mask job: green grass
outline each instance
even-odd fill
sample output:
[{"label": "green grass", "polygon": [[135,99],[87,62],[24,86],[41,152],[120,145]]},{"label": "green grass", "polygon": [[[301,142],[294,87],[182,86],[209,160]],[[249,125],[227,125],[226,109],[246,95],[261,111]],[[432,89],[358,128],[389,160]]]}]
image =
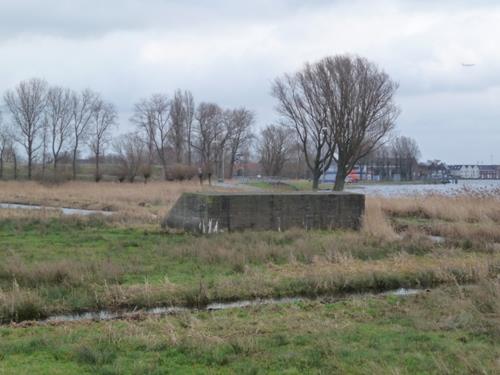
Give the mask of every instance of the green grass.
[{"label": "green grass", "polygon": [[3,220],[0,224],[0,257],[4,260],[0,266],[0,321],[20,321],[54,314],[104,309],[138,308],[166,305],[202,306],[212,301],[229,301],[243,299],[291,296],[311,296],[387,290],[402,287],[430,287],[444,283],[466,283],[494,275],[500,264],[499,254],[485,251],[475,252],[469,248],[446,248],[423,237],[408,238],[392,241],[384,241],[365,234],[345,231],[323,232],[290,231],[284,233],[262,232],[257,235],[251,232],[224,234],[208,237],[166,233],[155,227],[122,227],[110,224],[103,219],[66,219],[27,219]]},{"label": "green grass", "polygon": [[498,329],[485,334],[466,324],[453,328],[453,321],[460,318],[460,312],[447,309],[446,303],[458,296],[453,290],[424,296],[404,299],[364,297],[358,297],[335,303],[303,302],[277,306],[267,306],[209,313],[204,312],[140,321],[128,321],[34,327],[19,329],[0,327],[0,374],[164,374],[168,373],[193,374],[215,373],[220,374],[304,374],[363,374],[368,373],[443,374],[495,373],[499,365]]},{"label": "green grass", "polygon": [[[326,231],[249,232],[199,236],[163,232],[158,226],[121,224],[101,218],[17,218],[0,220],[0,320],[0,374],[261,374],[479,374],[498,373],[500,352],[500,254],[488,248],[459,242],[434,243],[423,234],[427,227],[442,225],[441,221],[410,217],[392,217],[392,223],[401,230],[412,229],[395,239],[385,239],[362,232]],[[213,312],[191,310],[174,316],[103,322],[84,322],[49,325],[31,324],[25,320],[45,318],[49,314],[105,309],[138,308],[162,305],[204,306],[207,302],[297,295],[322,298],[293,303]],[[436,287],[432,292],[406,298],[346,294],[404,287]],[[478,282],[480,286],[457,286]]]}]

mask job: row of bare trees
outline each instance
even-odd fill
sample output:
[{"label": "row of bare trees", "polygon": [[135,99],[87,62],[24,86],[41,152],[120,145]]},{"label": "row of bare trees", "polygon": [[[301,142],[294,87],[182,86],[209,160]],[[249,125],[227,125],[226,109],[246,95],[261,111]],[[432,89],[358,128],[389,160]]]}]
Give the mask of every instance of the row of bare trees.
[{"label": "row of bare trees", "polygon": [[119,176],[132,182],[139,173],[147,180],[151,176],[154,164],[161,164],[165,180],[170,178],[169,171],[173,165],[202,169],[204,174],[223,173],[220,164],[223,160],[228,160],[228,176],[232,178],[235,164],[242,152],[248,152],[253,139],[254,113],[245,108],[225,109],[214,103],[201,103],[195,107],[193,95],[188,91],[177,90],[172,97],[164,94],[155,94],[135,104],[131,121],[136,127],[135,131],[112,138],[114,128],[118,123],[118,116],[114,105],[102,99],[100,95],[90,90],[79,92],[57,86],[51,86],[44,80],[36,78],[21,82],[13,89],[6,92],[3,99],[6,117],[0,128],[0,177],[2,177],[4,161],[17,161],[16,145],[20,145],[27,160],[28,179],[32,179],[34,163],[40,161],[43,176],[47,165],[51,164],[55,176],[62,158],[71,155],[73,179],[77,174],[77,161],[82,147],[88,147],[95,161],[95,178],[98,182],[102,177],[101,160],[107,146],[111,143],[120,169]]},{"label": "row of bare trees", "polygon": [[[335,162],[337,171],[334,189],[342,191],[346,177],[356,164],[383,144],[394,127],[399,111],[393,100],[398,86],[386,73],[364,58],[346,55],[325,58],[313,64],[307,64],[298,72],[277,78],[272,84],[272,94],[276,99],[279,122],[262,130],[255,149],[265,174],[278,176],[291,158],[302,159],[312,175],[313,189],[317,189],[320,177]],[[254,113],[245,108],[224,109],[215,103],[203,102],[196,105],[192,94],[188,91],[176,90],[173,95],[155,94],[136,103],[130,120],[135,126],[135,131],[116,137],[112,143],[121,171],[122,178],[131,181],[141,173],[146,180],[151,175],[154,164],[161,164],[164,179],[169,179],[169,169],[174,164],[202,170],[204,174],[212,174],[233,176],[235,164],[242,155],[249,153],[255,140],[253,127],[255,122]],[[101,179],[100,161],[106,147],[110,142],[113,127],[117,125],[117,111],[113,105],[91,90],[79,92],[57,86],[51,86],[42,79],[32,79],[21,83],[4,94],[5,112],[9,121],[0,128],[0,173],[3,169],[3,160],[16,158],[15,145],[21,145],[27,158],[28,178],[32,179],[33,162],[41,155],[43,168],[50,162],[55,174],[62,155],[71,154],[73,178],[76,178],[78,152],[86,144],[95,159],[95,179]],[[411,146],[404,137],[394,146],[401,155]],[[401,163],[409,157],[400,156]],[[299,146],[302,156],[296,153]]]},{"label": "row of bare trees", "polygon": [[[90,90],[76,92],[70,89],[58,86],[51,86],[44,80],[36,78],[20,82],[15,88],[6,92],[4,96],[4,104],[9,122],[5,121],[0,129],[0,138],[4,140],[2,144],[2,166],[5,152],[9,151],[5,156],[13,159],[17,167],[17,156],[16,145],[20,145],[24,151],[27,158],[27,169],[28,179],[32,179],[34,161],[41,156],[43,172],[46,164],[51,163],[55,175],[58,169],[58,164],[63,154],[72,153],[72,176],[76,179],[77,165],[77,160],[81,147],[85,144],[89,146],[96,160],[95,176],[97,181],[100,177],[99,162],[102,156],[105,145],[109,139],[112,127],[117,124],[117,113],[114,105],[106,101],[97,93]],[[16,175],[18,168],[14,168]]]},{"label": "row of bare trees", "polygon": [[145,99],[140,100],[135,106],[131,121],[137,126],[137,131],[133,137],[142,137],[149,155],[154,155],[162,166],[165,180],[169,178],[168,172],[172,159],[178,164],[184,164],[188,166],[198,165],[206,174],[219,173],[224,173],[220,164],[224,159],[229,159],[228,174],[229,179],[233,176],[235,164],[240,153],[248,149],[253,138],[253,127],[255,120],[254,113],[243,107],[234,109],[222,109],[218,104],[202,102],[196,106],[192,94],[188,91],[177,90],[171,100],[166,94],[155,94]]},{"label": "row of bare trees", "polygon": [[370,167],[371,171],[383,179],[393,179],[397,174],[401,180],[409,181],[413,180],[417,171],[418,161],[421,155],[417,142],[412,138],[404,136],[399,136],[392,139],[387,143],[374,150],[364,158],[361,163],[366,166]]}]

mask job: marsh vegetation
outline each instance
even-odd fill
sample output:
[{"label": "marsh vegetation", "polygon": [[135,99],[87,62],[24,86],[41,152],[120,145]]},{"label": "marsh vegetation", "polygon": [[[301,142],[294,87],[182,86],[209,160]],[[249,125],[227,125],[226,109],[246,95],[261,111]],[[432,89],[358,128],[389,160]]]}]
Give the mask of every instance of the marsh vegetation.
[{"label": "marsh vegetation", "polygon": [[[328,232],[292,230],[287,232],[229,233],[206,237],[160,231],[157,216],[162,214],[181,191],[199,189],[195,184],[100,184],[70,183],[48,190],[35,184],[5,183],[0,200],[102,209],[111,205],[117,216],[66,217],[52,212],[0,210],[0,321],[0,370],[8,372],[16,367],[27,373],[36,369],[41,373],[156,373],[173,372],[260,373],[287,370],[291,373],[349,372],[354,373],[492,373],[498,370],[500,313],[499,296],[500,252],[500,201],[492,194],[471,194],[451,197],[437,196],[397,198],[369,198],[361,232],[341,231]],[[174,316],[116,321],[55,324],[32,323],[51,315],[102,310],[137,310],[159,306],[203,307],[212,302],[295,296],[320,297],[318,301],[289,303],[278,306],[258,306],[218,312],[184,312]],[[403,298],[391,296],[368,296],[361,293],[389,290],[401,287],[429,288],[430,292]],[[329,303],[327,297],[343,297],[341,301]],[[443,236],[438,243],[431,236]]]}]

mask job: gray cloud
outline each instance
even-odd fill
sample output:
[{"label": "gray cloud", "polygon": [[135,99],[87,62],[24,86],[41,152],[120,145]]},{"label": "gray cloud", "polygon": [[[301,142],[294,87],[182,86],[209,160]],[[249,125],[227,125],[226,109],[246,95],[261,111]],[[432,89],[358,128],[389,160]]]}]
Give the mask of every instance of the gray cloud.
[{"label": "gray cloud", "polygon": [[[500,6],[491,1],[421,1],[380,0],[376,1],[244,1],[219,0],[208,2],[197,1],[81,0],[3,0],[0,4],[0,85],[0,91],[13,86],[20,80],[34,76],[44,77],[51,82],[77,88],[92,87],[116,103],[121,113],[122,129],[126,129],[131,108],[137,99],[158,91],[171,93],[178,87],[192,90],[197,100],[216,101],[225,106],[245,105],[255,111],[261,125],[274,120],[273,101],[269,94],[270,83],[277,75],[299,69],[305,61],[313,61],[329,54],[351,53],[365,56],[378,64],[400,83],[398,99],[403,112],[399,122],[400,132],[415,137],[420,144],[425,158],[438,157],[451,162],[490,161],[492,155],[500,162],[496,145],[500,139],[498,102],[500,90],[500,51],[497,47],[500,33]],[[477,64],[472,68],[463,68],[462,62]]]}]

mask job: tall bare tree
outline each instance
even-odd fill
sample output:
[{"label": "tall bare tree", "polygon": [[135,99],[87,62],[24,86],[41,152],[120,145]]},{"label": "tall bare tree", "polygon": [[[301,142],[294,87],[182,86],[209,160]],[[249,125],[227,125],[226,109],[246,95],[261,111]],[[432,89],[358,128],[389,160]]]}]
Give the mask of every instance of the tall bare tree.
[{"label": "tall bare tree", "polygon": [[192,135],[195,107],[194,99],[192,93],[189,91],[185,91],[183,95],[183,104],[185,112],[184,120],[185,122],[186,143],[187,151],[187,164],[192,166]]},{"label": "tall bare tree", "polygon": [[120,136],[113,144],[114,150],[117,154],[120,165],[120,177],[126,178],[130,183],[134,182],[135,178],[140,172],[146,159],[145,148],[145,144],[143,140],[137,132],[129,133]]},{"label": "tall bare tree", "polygon": [[145,134],[145,137],[152,146],[153,144],[163,169],[165,181],[168,179],[168,169],[167,171],[168,161],[167,153],[168,147],[168,139],[171,121],[170,112],[170,107],[171,103],[167,96],[162,94],[153,94],[150,98],[142,100],[134,106],[134,114],[130,120],[136,124],[139,130]]},{"label": "tall bare tree", "polygon": [[36,153],[41,146],[38,140],[39,133],[41,132],[43,125],[46,102],[47,84],[45,80],[34,78],[27,81],[21,81],[14,90],[9,90],[5,93],[4,98],[5,104],[11,116],[12,122],[14,126],[16,141],[20,143],[26,152],[28,160],[28,179],[32,178],[33,163]]},{"label": "tall bare tree", "polygon": [[91,123],[95,102],[98,98],[97,94],[88,89],[87,89],[79,93],[72,93],[71,98],[71,109],[72,107],[71,115],[72,147],[72,176],[74,180],[76,179],[77,169],[77,161],[79,150],[81,143],[85,142],[88,136],[89,130],[89,126]]},{"label": "tall bare tree", "polygon": [[263,173],[268,176],[280,176],[281,173],[290,155],[292,149],[294,138],[291,129],[277,125],[269,125],[261,131],[257,149],[260,163],[263,169]]},{"label": "tall bare tree", "polygon": [[277,110],[281,117],[282,124],[295,130],[302,147],[306,163],[312,173],[313,181],[312,190],[318,190],[320,177],[330,166],[334,157],[335,145],[333,127],[333,120],[329,112],[328,102],[322,89],[323,83],[318,64],[314,65],[306,64],[302,70],[292,75],[287,74],[275,80],[272,89],[272,94],[278,101]]},{"label": "tall bare tree", "polygon": [[183,162],[184,151],[186,139],[186,127],[185,129],[186,121],[186,110],[184,106],[184,98],[183,94],[179,89],[175,93],[170,106],[170,117],[171,121],[170,132],[170,140],[174,150],[175,155],[175,159],[178,164]]},{"label": "tall bare tree", "polygon": [[306,64],[304,68],[293,76],[287,75],[274,81],[273,94],[278,100],[278,111],[282,116],[286,124],[295,128],[302,143],[307,163],[313,174],[313,188],[317,188],[320,175],[330,166],[332,158],[338,166],[334,189],[343,190],[346,177],[357,162],[375,148],[394,127],[399,110],[395,104],[393,98],[398,86],[386,73],[364,58],[340,55],[325,58],[314,64]]},{"label": "tall bare tree", "polygon": [[47,116],[45,115],[41,131],[41,147],[40,145],[41,153],[41,176],[42,180],[45,179],[45,173],[48,163],[50,163],[50,155],[49,151],[50,135],[49,122]]},{"label": "tall bare tree", "polygon": [[11,140],[11,136],[7,128],[2,122],[2,114],[0,110],[0,179],[2,179],[4,174],[4,162],[6,158],[7,151]]},{"label": "tall bare tree", "polygon": [[395,160],[397,164],[401,177],[405,180],[413,180],[415,169],[418,162],[418,158],[420,157],[420,151],[417,142],[413,138],[401,136],[394,139],[391,143],[392,153]]},{"label": "tall bare tree", "polygon": [[199,152],[201,163],[206,172],[211,174],[213,171],[213,164],[218,155],[221,146],[221,142],[225,142],[226,137],[224,117],[224,112],[217,104],[211,103],[200,103],[197,108],[195,116],[196,120],[193,133],[194,137],[192,146]]},{"label": "tall bare tree", "polygon": [[50,138],[54,174],[56,174],[60,154],[67,143],[69,143],[71,135],[72,107],[72,94],[70,90],[57,86],[49,88],[47,95],[46,116]]},{"label": "tall bare tree", "polygon": [[254,138],[252,126],[253,126],[255,117],[253,113],[245,108],[239,108],[230,112],[231,129],[229,143],[229,168],[228,177],[232,179],[234,171],[234,166],[239,153],[250,147],[250,143]]},{"label": "tall bare tree", "polygon": [[95,179],[98,183],[102,177],[100,169],[100,160],[104,152],[104,150],[110,139],[110,132],[113,126],[117,124],[117,113],[113,104],[105,101],[101,98],[97,98],[94,102],[92,109],[92,114],[90,122],[89,137],[89,145],[95,157]]},{"label": "tall bare tree", "polygon": [[330,128],[335,137],[336,153],[334,159],[337,165],[337,172],[334,190],[343,190],[346,177],[358,161],[379,145],[395,126],[395,122],[400,112],[399,108],[394,104],[394,96],[399,85],[391,80],[387,74],[365,58],[348,56],[325,57],[318,65],[322,78],[324,95],[327,100],[331,118]]}]

